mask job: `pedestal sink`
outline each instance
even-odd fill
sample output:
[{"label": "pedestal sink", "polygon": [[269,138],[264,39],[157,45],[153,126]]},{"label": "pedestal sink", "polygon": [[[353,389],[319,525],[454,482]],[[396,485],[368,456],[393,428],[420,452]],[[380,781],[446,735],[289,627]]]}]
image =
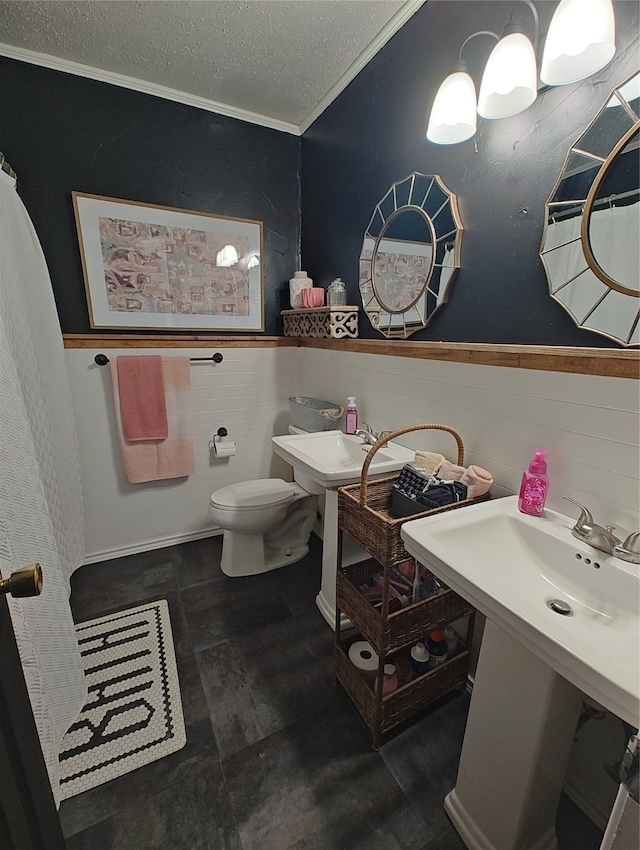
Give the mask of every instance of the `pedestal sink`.
[{"label": "pedestal sink", "polygon": [[[293,467],[295,480],[311,494],[326,494],[323,531],[322,585],[316,600],[319,609],[331,627],[335,629],[335,595],[338,517],[337,488],[356,483],[360,480],[363,463],[371,448],[360,437],[344,434],[340,430],[313,433],[277,436],[272,438],[273,451]],[[369,468],[369,478],[373,479],[392,474],[414,459],[416,453],[392,441],[377,451]],[[345,539],[343,550],[343,563],[351,563],[369,556],[353,542]]]},{"label": "pedestal sink", "polygon": [[637,729],[640,721],[640,582],[638,568],[577,541],[570,533],[575,520],[548,509],[540,519],[519,513],[515,496],[404,523],[401,533],[407,550],[487,617],[460,763],[457,785],[445,800],[445,809],[470,850],[556,850],[554,818],[584,692]]},{"label": "pedestal sink", "polygon": [[[336,430],[331,431],[280,436],[272,438],[273,448],[276,453],[292,465],[296,473],[305,475],[323,489],[350,485],[359,481],[364,461],[372,446],[366,443],[359,437]],[[374,478],[390,474],[402,468],[405,463],[413,461],[416,453],[394,442],[390,442],[377,451],[370,466],[369,477]]]}]

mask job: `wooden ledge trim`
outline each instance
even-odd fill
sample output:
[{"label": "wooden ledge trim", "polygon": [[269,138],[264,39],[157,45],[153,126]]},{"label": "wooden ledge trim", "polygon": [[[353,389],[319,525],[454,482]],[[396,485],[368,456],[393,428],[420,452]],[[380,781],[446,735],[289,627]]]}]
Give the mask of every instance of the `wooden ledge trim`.
[{"label": "wooden ledge trim", "polygon": [[477,343],[422,342],[357,339],[305,339],[290,337],[255,335],[251,336],[182,335],[83,334],[63,334],[64,348],[106,349],[121,348],[220,348],[305,347],[381,355],[495,366],[636,379],[640,378],[640,352],[633,350]]},{"label": "wooden ledge trim", "polygon": [[156,335],[150,336],[126,334],[63,334],[64,347],[68,349],[83,348],[89,349],[102,348],[108,349],[119,348],[234,348],[283,347],[297,347],[298,339],[275,336],[221,336],[200,334],[194,335]]},{"label": "wooden ledge trim", "polygon": [[372,354],[505,367],[628,378],[637,380],[640,376],[640,353],[636,350],[628,350],[570,347],[489,344],[484,343],[415,342],[399,340],[305,340],[299,340],[302,347],[320,348]]}]

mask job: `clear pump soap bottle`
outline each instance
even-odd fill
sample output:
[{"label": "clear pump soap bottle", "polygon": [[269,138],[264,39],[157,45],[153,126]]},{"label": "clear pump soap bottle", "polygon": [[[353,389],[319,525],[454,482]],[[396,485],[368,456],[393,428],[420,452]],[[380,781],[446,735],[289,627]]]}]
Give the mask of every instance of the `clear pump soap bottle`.
[{"label": "clear pump soap bottle", "polygon": [[542,516],[547,494],[549,482],[545,458],[548,453],[545,449],[536,449],[534,457],[529,465],[528,470],[523,473],[518,503],[519,510],[523,513],[533,516]]}]

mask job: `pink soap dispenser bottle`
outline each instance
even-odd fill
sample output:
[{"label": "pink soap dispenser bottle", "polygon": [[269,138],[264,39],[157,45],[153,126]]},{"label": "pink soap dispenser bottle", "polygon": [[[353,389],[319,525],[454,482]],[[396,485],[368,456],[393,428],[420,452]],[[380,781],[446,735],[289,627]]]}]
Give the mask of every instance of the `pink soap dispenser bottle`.
[{"label": "pink soap dispenser bottle", "polygon": [[358,427],[358,415],[356,405],[356,397],[348,397],[347,401],[347,405],[345,425],[345,433],[354,435]]},{"label": "pink soap dispenser bottle", "polygon": [[546,499],[549,483],[547,473],[547,465],[545,459],[548,452],[543,449],[535,449],[534,457],[523,475],[519,494],[518,507],[521,512],[533,516],[542,516]]}]

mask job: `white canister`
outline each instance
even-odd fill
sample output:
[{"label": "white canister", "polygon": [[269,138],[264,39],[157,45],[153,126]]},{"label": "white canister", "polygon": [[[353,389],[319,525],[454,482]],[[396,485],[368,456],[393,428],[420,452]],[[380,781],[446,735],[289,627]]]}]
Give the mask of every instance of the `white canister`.
[{"label": "white canister", "polygon": [[307,276],[306,271],[296,271],[293,278],[289,280],[290,301],[292,309],[299,309],[303,307],[302,300],[302,291],[313,287],[313,281]]}]

